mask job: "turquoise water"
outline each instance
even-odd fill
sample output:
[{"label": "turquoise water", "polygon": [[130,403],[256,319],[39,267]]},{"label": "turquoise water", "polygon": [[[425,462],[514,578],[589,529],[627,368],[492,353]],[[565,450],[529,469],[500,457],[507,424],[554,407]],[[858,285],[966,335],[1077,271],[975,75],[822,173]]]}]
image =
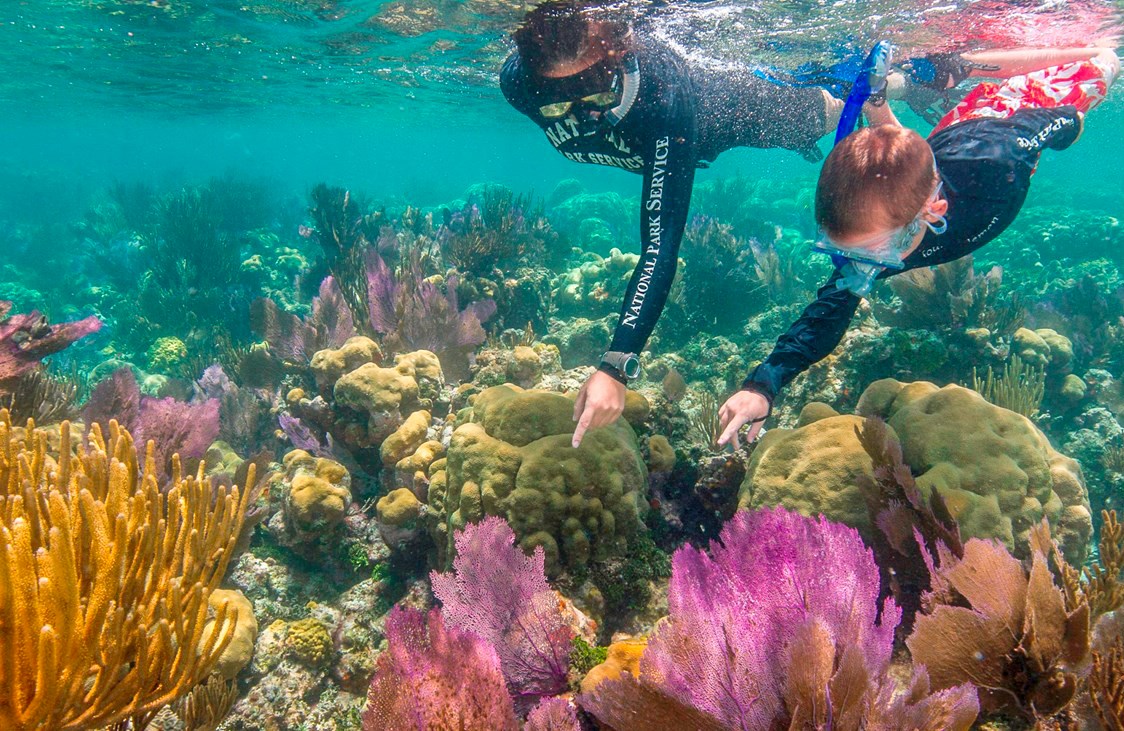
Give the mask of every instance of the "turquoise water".
[{"label": "turquoise water", "polygon": [[[452,570],[462,523],[497,514],[486,557],[511,573],[484,587],[482,605],[522,582],[559,591],[568,602],[535,594],[526,606],[564,607],[567,663],[540,695],[568,698],[614,636],[650,636],[679,595],[702,646],[753,634],[768,623],[729,626],[784,593],[768,581],[790,575],[826,616],[854,601],[893,595],[912,620],[929,576],[918,551],[902,551],[861,493],[877,476],[886,508],[908,502],[913,483],[946,499],[964,538],[995,539],[984,558],[1017,585],[1033,560],[1031,529],[1045,515],[1068,561],[1078,568],[1100,559],[1101,509],[1124,509],[1124,82],[1088,117],[1083,138],[1068,150],[1045,152],[1020,218],[967,267],[943,267],[936,284],[882,285],[860,309],[841,347],[784,391],[759,446],[735,452],[714,447],[718,408],[810,300],[830,268],[808,248],[815,231],[811,207],[820,166],[789,150],[731,149],[698,174],[679,278],[652,339],[624,419],[572,450],[572,398],[607,345],[639,245],[640,177],[565,160],[499,93],[498,73],[527,4],[502,0],[0,0],[0,303],[0,335],[7,316],[39,309],[52,324],[96,315],[104,324],[16,382],[2,377],[22,341],[0,337],[0,404],[48,429],[50,452],[63,417],[86,426],[116,418],[142,440],[160,434],[152,475],[167,492],[173,450],[227,485],[253,461],[264,475],[222,587],[242,591],[257,625],[227,686],[235,703],[220,731],[576,730],[578,726],[523,725],[528,699],[517,695],[503,722],[383,726],[366,689],[421,707],[428,687],[375,664],[403,637],[387,627],[392,606],[471,613],[428,573]],[[938,51],[1082,45],[1124,32],[1119,1],[723,0],[630,5],[651,32],[702,67],[745,69],[831,62],[889,37],[902,57]],[[1004,665],[1015,703],[983,708],[987,728],[1030,729],[1034,711],[1074,676],[1080,695],[1069,710],[1088,716],[1088,656],[1049,660],[1041,673]],[[494,700],[516,690],[508,668],[469,676],[461,649],[486,666],[491,653],[465,639],[436,671],[469,680],[449,706],[463,722],[473,686]],[[696,582],[739,608],[732,616],[688,600],[674,573],[736,572],[763,556],[778,563],[747,587],[711,577]],[[904,666],[910,627],[872,629],[876,605],[862,604],[859,639]],[[0,451],[0,538],[13,535],[21,493]],[[889,421],[901,454],[858,443],[859,413]],[[720,568],[684,546],[706,547],[722,529],[748,555]],[[370,299],[387,276],[395,285],[395,327],[380,326]],[[1123,624],[1118,612],[1103,619],[1091,646],[1104,657]],[[607,701],[579,699],[585,731],[613,717]],[[751,537],[743,509],[777,505],[830,518],[833,528],[781,512],[753,512]],[[1060,596],[1045,591],[1048,641],[1062,640]],[[1025,651],[963,641],[974,664]],[[1031,370],[995,390],[985,375],[1021,365]],[[779,679],[774,652],[744,677]],[[0,604],[0,662],[16,619]],[[724,653],[679,689],[707,685]],[[504,529],[526,550],[543,549],[527,568]],[[901,120],[924,133],[929,128],[901,103]],[[900,393],[887,379],[936,383]],[[657,721],[616,731],[678,731]],[[871,461],[900,461],[890,481]],[[342,330],[372,338],[343,345]],[[808,549],[786,551],[799,533]]]},{"label": "turquoise water", "polygon": [[[563,177],[577,177],[598,188],[634,194],[636,181],[613,171],[572,165],[546,148],[540,133],[504,104],[496,83],[498,67],[510,48],[504,36],[521,18],[517,7],[499,2],[441,2],[411,3],[351,2],[13,2],[3,7],[0,92],[3,175],[18,178],[0,187],[0,202],[13,218],[35,217],[39,206],[20,200],[25,193],[79,211],[86,196],[113,180],[138,180],[164,185],[191,183],[228,172],[266,178],[300,193],[322,179],[382,197],[402,196],[416,205],[435,205],[456,198],[472,183],[488,180],[545,194]],[[985,4],[844,2],[827,5],[760,2],[755,4],[689,3],[677,10],[657,9],[657,28],[693,55],[723,63],[795,65],[834,59],[841,49],[863,46],[886,33],[908,54],[913,48],[988,47],[997,42],[977,35],[989,17],[1015,18],[1010,40],[1056,47],[1112,32],[1111,6],[1059,4],[989,15]],[[1101,152],[1112,143],[1121,124],[1120,102],[1111,99],[1098,113],[1085,144],[1050,162],[1049,174],[1054,180],[1080,170],[1082,180],[1110,180],[1111,157]],[[699,180],[741,174],[760,177],[815,176],[815,169],[789,152],[735,150],[727,153]],[[937,35],[955,23],[955,36]]]}]

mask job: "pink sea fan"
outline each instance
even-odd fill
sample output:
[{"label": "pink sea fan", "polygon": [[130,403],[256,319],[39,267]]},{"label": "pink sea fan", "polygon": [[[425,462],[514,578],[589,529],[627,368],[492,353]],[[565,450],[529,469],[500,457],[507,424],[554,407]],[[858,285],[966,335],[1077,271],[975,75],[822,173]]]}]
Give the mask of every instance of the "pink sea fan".
[{"label": "pink sea fan", "polygon": [[14,304],[10,301],[0,300],[0,382],[15,378],[37,367],[43,358],[63,350],[76,341],[99,330],[102,324],[97,317],[92,316],[76,321],[52,325],[37,310],[26,314],[8,314]]},{"label": "pink sea fan", "polygon": [[547,581],[544,569],[544,552],[539,546],[530,558],[514,544],[515,535],[506,522],[497,517],[490,517],[479,523],[467,525],[456,537],[456,556],[453,573],[431,573],[433,592],[442,603],[444,616],[451,625],[472,632],[496,647],[505,679],[520,711],[525,713],[540,697],[555,695],[565,690],[573,632],[566,623],[557,596]]},{"label": "pink sea fan", "polygon": [[127,368],[120,368],[94,388],[82,414],[88,426],[98,422],[104,434],[110,420],[114,420],[132,433],[142,457],[148,441],[154,441],[156,468],[161,477],[168,476],[173,453],[178,453],[186,468],[199,461],[220,433],[220,401],[216,397],[194,402],[182,402],[170,397],[156,398],[142,395],[132,371]]},{"label": "pink sea fan", "polygon": [[182,462],[189,467],[203,457],[220,432],[219,401],[213,398],[197,403],[182,402],[170,397],[161,399],[142,397],[138,421],[134,434],[139,448],[150,440],[154,442],[157,469],[163,475],[168,475],[173,453],[178,454]]},{"label": "pink sea fan", "polygon": [[574,705],[567,699],[560,697],[545,698],[534,707],[528,716],[523,731],[581,731],[581,726]]},{"label": "pink sea fan", "polygon": [[974,691],[969,685],[926,702],[927,680],[919,675],[905,700],[898,700],[887,671],[900,609],[887,599],[878,624],[879,569],[854,529],[778,509],[736,514],[707,552],[686,545],[675,553],[669,595],[670,618],[657,629],[641,659],[639,680],[628,677],[605,681],[580,698],[582,705],[610,726],[665,723],[669,718],[689,719],[696,728],[750,730],[777,728],[899,728],[892,719],[888,725],[870,726],[883,705],[902,718],[924,716],[927,722],[914,729],[966,729],[975,716]]},{"label": "pink sea fan", "polygon": [[362,731],[429,731],[433,729],[487,729],[491,731],[516,731],[518,727],[510,698],[507,694],[495,649],[472,633],[446,626],[439,611],[434,609],[427,615],[417,610],[394,607],[386,622],[387,650],[378,658],[363,719]]},{"label": "pink sea fan", "polygon": [[310,314],[303,319],[282,309],[269,298],[258,299],[251,305],[251,322],[253,330],[268,342],[273,353],[284,361],[301,365],[305,365],[316,351],[328,348],[337,348],[356,332],[352,316],[337,282],[330,275],[321,282],[318,295],[312,302]]}]

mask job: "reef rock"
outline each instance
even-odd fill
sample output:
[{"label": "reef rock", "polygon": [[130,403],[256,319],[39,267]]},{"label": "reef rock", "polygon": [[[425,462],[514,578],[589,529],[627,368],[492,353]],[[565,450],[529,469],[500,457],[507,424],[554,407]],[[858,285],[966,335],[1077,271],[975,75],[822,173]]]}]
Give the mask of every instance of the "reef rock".
[{"label": "reef rock", "polygon": [[938,489],[959,524],[963,538],[998,538],[1019,557],[1027,557],[1029,529],[1045,516],[1070,563],[1080,564],[1085,558],[1092,529],[1088,497],[1079,463],[1054,450],[1043,433],[1028,418],[991,404],[973,390],[954,385],[939,388],[929,382],[904,383],[888,378],[871,384],[859,400],[859,416],[837,415],[821,404],[806,407],[796,428],[768,431],[755,451],[739,496],[740,508],[781,505],[809,514],[821,513],[868,533],[872,529],[860,488],[871,476],[871,462],[854,433],[864,416],[882,417],[901,441],[904,461],[910,466],[923,493]]},{"label": "reef rock", "polygon": [[626,420],[589,432],[578,449],[572,448],[573,400],[559,394],[504,385],[487,389],[477,396],[473,406],[459,416],[460,426],[454,431],[447,457],[432,464],[428,503],[432,532],[442,562],[452,557],[454,530],[489,515],[499,515],[509,522],[526,551],[543,545],[549,571],[556,574],[564,567],[584,566],[589,560],[621,555],[640,525],[639,511],[647,485],[647,473],[634,431]]}]

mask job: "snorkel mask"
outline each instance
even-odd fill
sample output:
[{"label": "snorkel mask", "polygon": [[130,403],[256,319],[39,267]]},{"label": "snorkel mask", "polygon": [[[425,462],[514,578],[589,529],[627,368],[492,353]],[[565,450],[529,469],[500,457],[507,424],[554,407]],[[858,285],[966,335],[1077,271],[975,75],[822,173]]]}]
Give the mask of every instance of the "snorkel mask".
[{"label": "snorkel mask", "polygon": [[[834,264],[841,271],[835,286],[841,290],[847,290],[859,297],[867,297],[879,275],[887,269],[900,270],[904,268],[904,257],[923,224],[938,234],[945,232],[948,223],[942,218],[937,226],[922,218],[929,205],[939,197],[943,183],[938,182],[937,188],[926,203],[925,207],[911,222],[887,235],[880,235],[881,243],[859,242],[844,247],[832,241],[825,231],[821,230],[819,238],[813,244],[813,249],[830,255]],[[834,146],[838,144],[855,130],[861,115],[863,106],[870,96],[883,90],[892,64],[893,46],[887,41],[879,41],[870,51],[862,66],[845,103],[836,132]]]},{"label": "snorkel mask", "polygon": [[938,180],[937,186],[917,216],[907,224],[892,231],[888,234],[881,234],[874,240],[860,241],[844,245],[833,242],[827,232],[821,229],[819,237],[812,245],[813,249],[831,255],[834,264],[841,270],[841,277],[837,282],[837,289],[846,289],[861,297],[866,297],[870,292],[879,274],[886,269],[900,270],[904,268],[904,259],[914,239],[924,225],[937,235],[943,234],[947,229],[947,220],[941,215],[936,223],[928,221],[924,217],[930,205],[938,199],[943,188],[943,181]]},{"label": "snorkel mask", "polygon": [[639,93],[640,81],[639,67],[635,54],[628,52],[618,61],[607,58],[576,74],[559,78],[536,78],[536,96],[545,102],[539,106],[539,114],[547,120],[572,119],[581,136],[592,136],[620,123],[634,105]]}]

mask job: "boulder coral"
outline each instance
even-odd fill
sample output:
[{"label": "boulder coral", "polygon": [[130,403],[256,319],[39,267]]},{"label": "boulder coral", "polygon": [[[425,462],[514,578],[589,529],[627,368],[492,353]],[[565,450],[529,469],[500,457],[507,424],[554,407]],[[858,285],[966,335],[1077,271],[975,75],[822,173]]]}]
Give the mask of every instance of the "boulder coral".
[{"label": "boulder coral", "polygon": [[621,554],[640,525],[639,512],[648,477],[634,431],[626,421],[589,432],[578,449],[571,447],[573,401],[563,395],[506,385],[489,388],[478,395],[453,434],[447,457],[432,464],[428,498],[432,532],[442,562],[450,559],[454,551],[452,540],[455,530],[493,514],[507,519],[525,551],[542,545],[550,572]]},{"label": "boulder coral", "polygon": [[[240,590],[217,589],[209,596],[210,611],[216,614],[225,607],[227,615],[236,610],[236,619],[231,640],[219,658],[214,671],[227,680],[235,678],[241,670],[247,666],[252,658],[259,628],[251,603]],[[205,625],[203,639],[198,645],[202,649],[215,631],[216,621],[213,617]]]},{"label": "boulder coral", "polygon": [[1085,557],[1092,526],[1088,498],[1080,465],[1053,449],[1044,434],[1028,418],[986,402],[977,392],[953,384],[940,388],[928,382],[902,383],[891,378],[874,382],[860,397],[857,416],[835,415],[821,404],[806,407],[796,428],[770,430],[755,451],[739,496],[740,508],[780,504],[810,514],[821,513],[866,532],[871,528],[860,486],[871,476],[871,464],[853,429],[867,416],[883,418],[902,443],[904,462],[910,466],[924,495],[938,489],[966,538],[998,538],[1019,557],[1027,557],[1028,531],[1045,516],[1068,561],[1080,563]]},{"label": "boulder coral", "polygon": [[283,516],[286,529],[284,537],[295,543],[317,542],[342,523],[351,501],[350,475],[340,463],[324,458],[317,458],[302,450],[294,450],[285,455],[283,462],[286,471],[284,482],[287,489],[285,494]]},{"label": "boulder coral", "polygon": [[382,351],[378,344],[364,336],[352,336],[340,348],[318,350],[312,357],[309,365],[318,386],[322,391],[332,388],[340,377],[368,363],[382,364]]},{"label": "boulder coral", "polygon": [[1026,328],[1019,328],[1013,335],[1012,350],[1026,363],[1043,369],[1051,374],[1064,375],[1070,373],[1074,353],[1072,343],[1069,339],[1052,329],[1044,328],[1033,330]]},{"label": "boulder coral", "polygon": [[332,390],[334,400],[337,405],[349,408],[367,416],[366,435],[357,436],[356,441],[372,446],[380,444],[401,426],[406,417],[418,410],[431,408],[443,385],[443,375],[436,355],[426,350],[396,356],[394,367],[382,367],[375,363],[366,363],[338,378]]}]

